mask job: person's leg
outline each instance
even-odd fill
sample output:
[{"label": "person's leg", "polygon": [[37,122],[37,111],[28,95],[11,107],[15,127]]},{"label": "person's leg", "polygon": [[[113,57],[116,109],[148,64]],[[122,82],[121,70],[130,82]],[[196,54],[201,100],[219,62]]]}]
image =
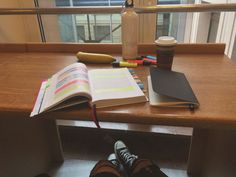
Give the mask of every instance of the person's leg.
[{"label": "person's leg", "polygon": [[131,176],[134,177],[167,177],[167,175],[163,173],[157,165],[152,161],[148,159],[138,159],[136,160],[135,160],[133,165],[132,168],[132,172]]},{"label": "person's leg", "polygon": [[122,176],[119,170],[119,165],[116,160],[115,154],[111,154],[108,158],[108,160],[101,160],[95,165],[91,171],[90,176],[91,177],[122,177]]},{"label": "person's leg", "polygon": [[138,156],[131,154],[129,150],[125,144],[121,141],[117,141],[114,146],[114,150],[118,160],[124,167],[129,176],[130,177],[167,177],[160,169],[159,167],[150,160],[148,159],[142,159],[138,158]]}]

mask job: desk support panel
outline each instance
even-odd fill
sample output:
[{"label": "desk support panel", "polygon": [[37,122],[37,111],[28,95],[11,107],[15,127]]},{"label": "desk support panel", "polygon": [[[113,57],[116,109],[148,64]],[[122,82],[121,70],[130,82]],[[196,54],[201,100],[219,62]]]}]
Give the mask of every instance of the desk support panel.
[{"label": "desk support panel", "polygon": [[231,177],[235,177],[236,171],[235,167],[236,161],[236,131],[230,130],[211,130],[196,128],[194,128],[193,133],[188,163],[188,167],[187,172],[192,177],[220,177],[224,176]]},{"label": "desk support panel", "polygon": [[3,118],[1,115],[0,122],[0,165],[1,167],[0,176],[8,177],[17,176],[31,177],[47,171],[55,162],[59,163],[63,162],[63,158],[61,145],[55,120],[36,119],[22,118],[17,117],[15,118]]}]

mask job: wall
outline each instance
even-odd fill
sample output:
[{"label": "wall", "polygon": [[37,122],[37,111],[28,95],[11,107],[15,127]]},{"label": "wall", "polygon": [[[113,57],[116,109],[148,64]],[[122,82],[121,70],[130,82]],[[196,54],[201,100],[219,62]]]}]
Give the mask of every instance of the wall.
[{"label": "wall", "polygon": [[[44,30],[46,39],[46,42],[61,42],[61,37],[59,29],[59,22],[58,15],[43,15],[41,16]],[[56,7],[55,2],[55,0],[40,0],[39,2],[39,6],[43,8],[44,7],[50,8],[52,7]]]},{"label": "wall", "polygon": [[[41,40],[40,37],[40,33],[38,27],[37,19],[36,16],[30,15],[31,16],[15,15],[1,15],[0,18],[0,42],[4,43],[5,42],[37,42]],[[1,0],[0,3],[0,7],[3,8],[17,8],[22,7],[20,8],[27,7],[34,7],[33,1],[31,0],[26,0],[22,1],[18,0]]]},{"label": "wall", "polygon": [[211,13],[205,12],[201,12],[203,13],[199,13],[199,24],[198,22],[199,27],[197,31],[196,42],[199,43],[207,43],[207,42],[209,31],[211,17]]}]

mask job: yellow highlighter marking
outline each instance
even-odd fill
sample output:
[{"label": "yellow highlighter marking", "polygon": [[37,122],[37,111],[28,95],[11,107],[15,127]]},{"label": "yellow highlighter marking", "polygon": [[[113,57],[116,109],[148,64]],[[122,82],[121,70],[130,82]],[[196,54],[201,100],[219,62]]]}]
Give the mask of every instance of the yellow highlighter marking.
[{"label": "yellow highlighter marking", "polygon": [[126,92],[135,90],[136,88],[132,86],[128,86],[128,87],[114,88],[102,89],[98,89],[94,92],[97,93],[102,93],[107,92],[105,93],[112,92]]}]

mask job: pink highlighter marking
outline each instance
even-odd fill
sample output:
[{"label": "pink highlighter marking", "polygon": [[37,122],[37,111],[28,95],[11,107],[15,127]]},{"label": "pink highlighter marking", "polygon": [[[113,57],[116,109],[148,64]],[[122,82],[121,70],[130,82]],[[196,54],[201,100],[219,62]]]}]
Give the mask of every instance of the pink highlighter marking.
[{"label": "pink highlighter marking", "polygon": [[56,90],[55,93],[56,94],[64,89],[69,86],[74,84],[81,83],[88,83],[88,81],[79,79],[72,81],[64,85]]}]

